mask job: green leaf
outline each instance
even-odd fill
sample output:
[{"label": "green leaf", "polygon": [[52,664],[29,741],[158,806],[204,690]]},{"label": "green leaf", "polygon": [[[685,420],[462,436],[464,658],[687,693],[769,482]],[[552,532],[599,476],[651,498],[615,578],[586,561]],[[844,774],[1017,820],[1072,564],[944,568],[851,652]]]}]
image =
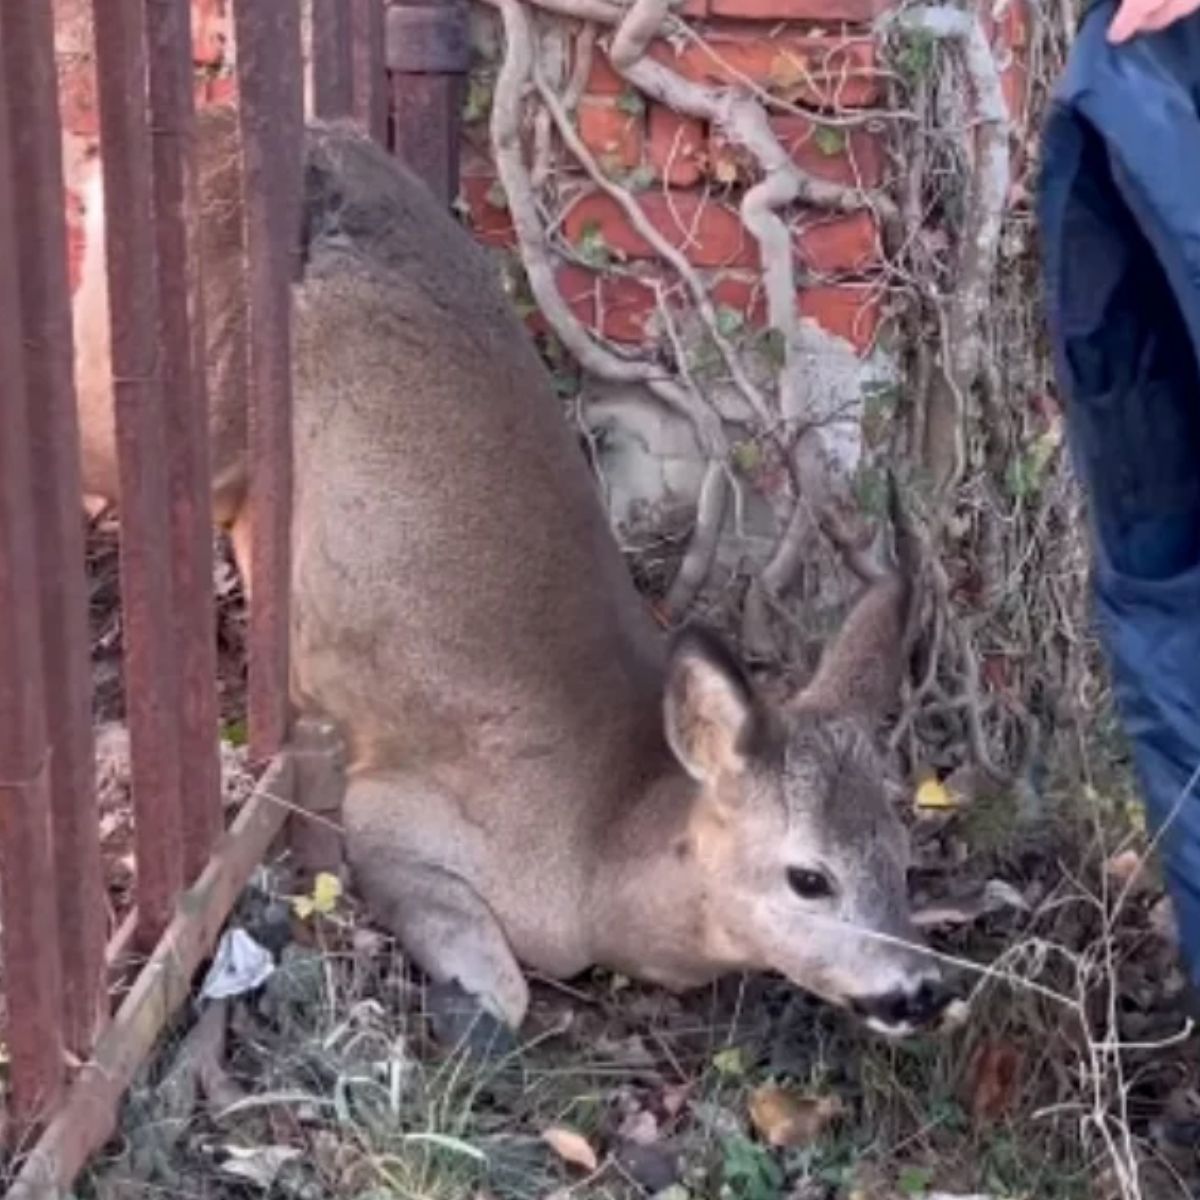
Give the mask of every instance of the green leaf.
[{"label": "green leaf", "polygon": [[493,81],[489,78],[478,75],[472,75],[469,81],[467,95],[463,105],[462,116],[464,123],[471,123],[484,119],[490,113],[493,97]]},{"label": "green leaf", "polygon": [[726,305],[718,305],[716,309],[716,329],[723,336],[727,338],[732,336],[739,332],[745,325],[745,315],[741,311]]},{"label": "green leaf", "polygon": [[617,97],[616,106],[618,110],[630,116],[639,117],[645,112],[645,101],[641,94],[633,89],[627,88]]},{"label": "green leaf", "polygon": [[576,246],[576,250],[580,258],[586,265],[599,269],[609,266],[613,260],[613,254],[607,244],[599,224],[595,222],[589,222],[583,228]]},{"label": "green leaf", "polygon": [[924,1194],[928,1189],[933,1180],[933,1171],[927,1167],[907,1166],[900,1171],[897,1180],[897,1186],[905,1196],[918,1196]]},{"label": "green leaf", "polygon": [[774,328],[765,330],[762,336],[763,349],[768,359],[776,369],[782,369],[786,364],[786,338],[782,331]]},{"label": "green leaf", "polygon": [[814,135],[814,142],[820,153],[828,157],[836,156],[845,150],[847,143],[845,132],[835,126],[821,125],[816,128]]},{"label": "green leaf", "polygon": [[762,461],[762,453],[758,444],[751,441],[743,441],[734,444],[731,449],[731,456],[735,469],[745,475],[751,475]]},{"label": "green leaf", "polygon": [[855,497],[862,511],[869,516],[883,517],[887,514],[889,505],[889,488],[886,472],[877,467],[863,464],[856,473],[853,483]]},{"label": "green leaf", "polygon": [[733,1136],[722,1140],[722,1173],[724,1186],[739,1200],[774,1200],[779,1195],[785,1180],[784,1172],[773,1154],[768,1150],[742,1136]]},{"label": "green leaf", "polygon": [[232,746],[241,747],[247,744],[248,736],[247,723],[244,718],[229,722],[222,731],[223,739]]},{"label": "green leaf", "polygon": [[633,169],[626,177],[624,182],[627,188],[634,192],[642,192],[647,190],[654,184],[656,177],[653,167],[643,164]]}]

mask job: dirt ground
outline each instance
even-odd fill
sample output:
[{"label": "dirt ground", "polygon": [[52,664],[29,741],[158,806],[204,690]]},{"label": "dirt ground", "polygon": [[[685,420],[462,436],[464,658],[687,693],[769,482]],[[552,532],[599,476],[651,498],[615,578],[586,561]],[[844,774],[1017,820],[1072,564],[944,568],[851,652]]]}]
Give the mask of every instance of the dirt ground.
[{"label": "dirt ground", "polygon": [[[336,888],[298,904],[284,862],[262,870],[233,920],[275,954],[278,967],[264,986],[236,999],[193,1006],[176,1024],[126,1103],[120,1134],[76,1189],[79,1197],[467,1198],[614,1197],[891,1200],[896,1197],[1162,1198],[1200,1195],[1200,1043],[1183,1039],[1170,916],[1153,869],[1137,870],[1143,847],[1120,754],[1085,787],[1068,779],[1048,783],[1034,812],[1010,795],[977,795],[968,805],[912,811],[919,899],[942,910],[933,942],[956,961],[973,1001],[971,1019],[951,1033],[886,1044],[776,978],[739,979],[680,998],[600,972],[566,986],[536,979],[532,1015],[518,1047],[481,1059],[469,1036],[453,1051],[431,1036],[443,1012],[396,948]],[[121,697],[116,525],[104,518],[91,529],[92,614],[106,856],[114,918],[126,910],[133,868]],[[243,606],[224,547],[217,570],[225,756],[231,807],[243,794]]]}]

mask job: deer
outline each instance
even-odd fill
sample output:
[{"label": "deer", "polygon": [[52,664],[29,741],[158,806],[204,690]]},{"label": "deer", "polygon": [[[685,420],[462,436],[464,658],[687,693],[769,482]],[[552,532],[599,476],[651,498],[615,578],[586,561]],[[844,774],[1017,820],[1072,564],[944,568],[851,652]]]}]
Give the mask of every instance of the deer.
[{"label": "deer", "polygon": [[[294,232],[303,268],[293,286],[294,475],[291,600],[291,692],[295,710],[332,722],[347,748],[342,824],[353,891],[430,980],[460,990],[483,1020],[517,1031],[529,1012],[531,973],[566,980],[598,966],[675,991],[697,988],[732,972],[774,972],[888,1037],[939,1027],[952,1000],[944,975],[914,926],[905,882],[909,848],[876,734],[900,687],[902,637],[913,592],[911,571],[882,569],[853,606],[808,683],[790,696],[770,699],[722,637],[701,623],[665,635],[634,584],[549,374],[486,252],[405,166],[346,122],[306,124],[301,227]],[[211,106],[197,118],[215,521],[230,529],[245,573],[246,513],[245,299],[236,113]],[[85,488],[118,502],[104,283],[102,191],[96,179],[86,190],[86,253],[74,313]]]}]

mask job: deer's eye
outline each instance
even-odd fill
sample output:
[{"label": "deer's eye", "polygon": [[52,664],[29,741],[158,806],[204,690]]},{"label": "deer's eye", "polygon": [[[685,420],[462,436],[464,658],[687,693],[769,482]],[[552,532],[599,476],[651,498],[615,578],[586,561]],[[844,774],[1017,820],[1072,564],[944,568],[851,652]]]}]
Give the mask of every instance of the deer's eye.
[{"label": "deer's eye", "polygon": [[833,886],[831,880],[823,871],[794,867],[787,870],[788,885],[800,897],[807,900],[825,899],[833,895]]}]

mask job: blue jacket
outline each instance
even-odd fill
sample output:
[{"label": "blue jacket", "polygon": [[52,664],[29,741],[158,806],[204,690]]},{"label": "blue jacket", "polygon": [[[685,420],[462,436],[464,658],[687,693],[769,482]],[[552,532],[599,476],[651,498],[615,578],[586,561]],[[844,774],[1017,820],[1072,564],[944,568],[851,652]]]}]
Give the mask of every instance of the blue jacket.
[{"label": "blue jacket", "polygon": [[1105,0],[1086,13],[1047,117],[1038,202],[1049,325],[1075,465],[1086,489],[1095,541],[1095,595],[1099,629],[1110,661],[1116,700],[1132,748],[1152,830],[1161,831],[1163,861],[1193,985],[1200,986],[1200,640],[1200,15],[1115,48],[1105,38],[1115,5]]}]

